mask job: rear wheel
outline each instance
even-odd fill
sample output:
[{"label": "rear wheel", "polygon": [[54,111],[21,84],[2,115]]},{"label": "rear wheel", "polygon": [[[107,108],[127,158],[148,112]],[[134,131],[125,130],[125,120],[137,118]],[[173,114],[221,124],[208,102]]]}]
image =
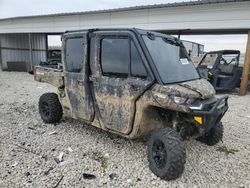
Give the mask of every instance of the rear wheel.
[{"label": "rear wheel", "polygon": [[39,100],[39,112],[42,119],[45,123],[54,123],[59,122],[62,117],[62,115],[63,113],[61,104],[56,93],[46,93],[42,95]]},{"label": "rear wheel", "polygon": [[224,131],[223,126],[221,122],[218,123],[210,129],[210,131],[203,136],[198,138],[197,139],[197,140],[210,146],[216,145],[218,142],[222,141],[223,137],[223,135]]},{"label": "rear wheel", "polygon": [[172,129],[167,127],[168,128],[160,129],[156,130],[152,135],[149,141],[148,146],[148,155],[149,167],[154,174],[159,177],[166,180],[170,180],[178,178],[182,173],[183,172],[186,159],[186,154],[184,145],[180,136],[176,131]]}]

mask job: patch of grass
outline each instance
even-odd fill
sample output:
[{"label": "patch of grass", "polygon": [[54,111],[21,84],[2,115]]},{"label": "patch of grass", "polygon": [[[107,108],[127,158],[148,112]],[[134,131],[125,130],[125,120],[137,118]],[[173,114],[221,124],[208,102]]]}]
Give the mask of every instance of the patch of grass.
[{"label": "patch of grass", "polygon": [[224,152],[226,155],[233,154],[234,154],[240,150],[236,149],[232,149],[227,147],[227,146],[224,145],[222,146],[217,147],[216,151]]}]

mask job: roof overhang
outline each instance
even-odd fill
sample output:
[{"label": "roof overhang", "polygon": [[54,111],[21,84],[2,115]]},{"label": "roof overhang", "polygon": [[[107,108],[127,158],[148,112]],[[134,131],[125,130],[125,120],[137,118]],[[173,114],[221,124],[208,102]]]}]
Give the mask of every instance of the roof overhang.
[{"label": "roof overhang", "polygon": [[222,0],[206,0],[202,1],[195,1],[157,5],[153,5],[136,7],[106,10],[70,13],[35,16],[0,19],[0,33],[48,33],[52,34],[65,32],[67,30],[71,30],[95,28],[112,28],[116,27],[129,28],[133,27],[150,30],[160,31],[173,34],[213,34],[246,33],[250,28],[250,1]]}]

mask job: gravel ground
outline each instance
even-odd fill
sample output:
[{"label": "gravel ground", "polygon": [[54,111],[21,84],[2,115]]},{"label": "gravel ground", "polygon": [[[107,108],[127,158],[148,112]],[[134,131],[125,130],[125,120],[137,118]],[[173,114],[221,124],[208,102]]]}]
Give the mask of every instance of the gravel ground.
[{"label": "gravel ground", "polygon": [[[146,139],[131,141],[70,119],[63,119],[61,123],[56,125],[43,123],[39,116],[37,107],[39,96],[45,92],[52,91],[56,89],[46,84],[35,82],[32,75],[25,73],[0,72],[0,187],[99,187],[202,187],[206,186],[217,187],[249,187],[250,183],[250,109],[250,95],[242,97],[234,95],[230,95],[230,109],[223,119],[225,130],[224,138],[223,142],[214,147],[209,147],[193,140],[189,140],[185,141],[187,156],[187,160],[184,173],[178,180],[168,182],[161,180],[151,173],[148,167]],[[63,161],[58,164],[58,156],[63,153]],[[233,153],[227,154],[222,148],[225,148]],[[86,174],[93,174],[94,176],[86,177]],[[54,130],[56,134],[51,134]]]}]

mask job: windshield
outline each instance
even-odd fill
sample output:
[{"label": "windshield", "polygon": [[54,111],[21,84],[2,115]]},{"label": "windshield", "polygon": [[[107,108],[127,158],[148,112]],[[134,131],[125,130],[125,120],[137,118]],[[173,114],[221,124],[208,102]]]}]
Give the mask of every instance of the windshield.
[{"label": "windshield", "polygon": [[[219,58],[219,63],[223,65],[230,65],[228,64],[234,65],[238,65],[239,63],[239,62],[238,58],[239,54],[235,54],[231,53],[233,54],[229,53],[231,54],[221,54],[223,55],[219,56],[220,60]],[[213,53],[208,53],[203,57],[201,62],[200,65],[205,65],[208,67],[206,68],[212,69],[218,57],[218,52],[211,52]]]},{"label": "windshield", "polygon": [[153,60],[161,79],[164,84],[177,82],[181,82],[196,79],[200,78],[193,64],[190,60],[185,49],[181,43],[173,38],[162,37],[151,35],[152,36],[146,35],[142,35],[143,39]]},{"label": "windshield", "polygon": [[218,54],[216,53],[208,53],[210,54],[206,54],[203,58],[201,63],[199,64],[204,65],[208,66],[207,67],[207,68],[212,69],[218,56]]}]

